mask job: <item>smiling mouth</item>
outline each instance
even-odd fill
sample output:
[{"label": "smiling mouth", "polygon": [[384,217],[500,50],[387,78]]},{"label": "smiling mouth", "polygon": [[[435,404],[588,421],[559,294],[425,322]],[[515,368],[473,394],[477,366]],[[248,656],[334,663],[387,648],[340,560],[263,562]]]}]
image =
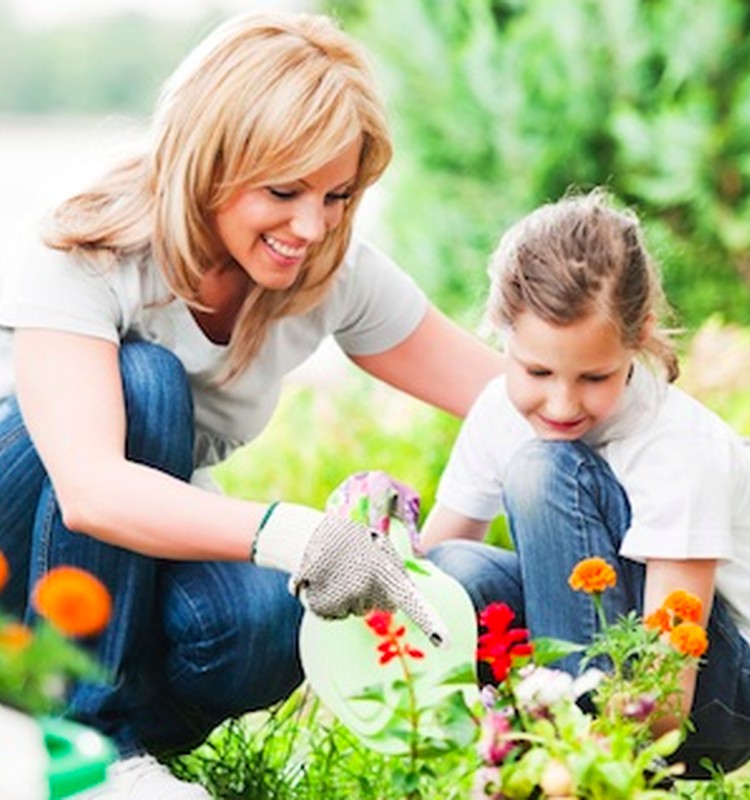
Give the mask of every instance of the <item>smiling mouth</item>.
[{"label": "smiling mouth", "polygon": [[540,418],[544,425],[553,430],[560,431],[571,431],[581,426],[585,422],[585,418],[580,418],[570,421],[554,421],[540,415]]},{"label": "smiling mouth", "polygon": [[267,234],[262,234],[261,239],[274,253],[286,259],[293,260],[299,260],[306,254],[307,246],[294,247],[284,243],[277,239]]}]

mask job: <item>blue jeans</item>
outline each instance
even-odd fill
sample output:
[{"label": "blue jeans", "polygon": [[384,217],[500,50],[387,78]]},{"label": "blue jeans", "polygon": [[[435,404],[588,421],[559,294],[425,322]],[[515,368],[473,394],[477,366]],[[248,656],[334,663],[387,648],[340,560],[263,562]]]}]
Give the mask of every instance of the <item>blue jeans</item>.
[{"label": "blue jeans", "polygon": [[[111,736],[124,757],[144,751],[175,752],[190,749],[226,718],[266,707],[289,695],[303,678],[296,642],[302,606],[287,590],[288,575],[242,562],[184,562],[153,559],[65,528],[51,483],[28,435],[14,396],[0,400],[0,548],[9,560],[12,578],[0,597],[4,609],[30,620],[34,617],[28,606],[29,588],[50,568],[62,564],[80,566],[100,578],[113,596],[113,616],[104,633],[84,643],[112,677],[106,684],[81,683],[72,688],[66,714]],[[192,473],[194,427],[191,390],[181,363],[164,348],[144,342],[125,342],[119,351],[127,418],[126,457],[188,482]]]},{"label": "blue jeans", "polygon": [[[515,551],[469,541],[449,541],[432,549],[428,557],[464,585],[478,611],[494,600],[507,603],[517,613],[515,624],[529,628],[531,636],[550,636],[586,644],[598,630],[598,618],[589,595],[571,590],[566,580],[579,560],[599,555],[617,570],[617,586],[602,594],[608,620],[632,610],[643,613],[644,566],[618,556],[622,539],[630,524],[629,500],[606,462],[582,443],[534,441],[520,451],[509,468],[510,477],[504,487],[504,500]],[[673,758],[688,765],[688,777],[707,777],[697,760],[705,756],[730,771],[750,759],[750,647],[738,630],[720,597],[716,597],[708,626],[709,648],[704,666],[700,669],[691,718],[696,727]],[[559,665],[571,673],[577,672],[580,656],[568,656]]]}]

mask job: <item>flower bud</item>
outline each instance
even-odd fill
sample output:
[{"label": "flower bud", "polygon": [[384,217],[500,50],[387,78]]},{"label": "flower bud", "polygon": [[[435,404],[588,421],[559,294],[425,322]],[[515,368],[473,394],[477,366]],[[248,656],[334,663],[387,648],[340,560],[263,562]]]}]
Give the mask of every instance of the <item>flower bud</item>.
[{"label": "flower bud", "polygon": [[550,798],[561,798],[568,797],[573,795],[573,779],[567,766],[562,762],[554,758],[548,761],[543,771],[540,783],[540,786],[545,795]]}]

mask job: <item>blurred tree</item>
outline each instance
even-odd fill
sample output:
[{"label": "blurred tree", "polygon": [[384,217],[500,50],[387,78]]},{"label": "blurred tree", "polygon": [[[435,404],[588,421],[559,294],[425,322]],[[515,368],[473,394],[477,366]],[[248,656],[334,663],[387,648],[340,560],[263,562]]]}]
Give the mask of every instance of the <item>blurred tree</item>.
[{"label": "blurred tree", "polygon": [[374,0],[331,0],[328,7],[375,55],[392,111],[398,151],[386,212],[394,253],[446,309],[461,315],[485,293],[484,264],[503,228],[539,203],[556,199],[568,189],[606,185],[644,216],[653,249],[663,266],[668,293],[689,328],[719,308],[732,321],[750,322],[750,7],[742,0],[717,0],[703,5],[683,0],[442,0],[405,0],[396,8]]},{"label": "blurred tree", "polygon": [[115,112],[139,116],[150,113],[161,84],[179,61],[215,20],[213,16],[200,19],[166,20],[140,13],[126,12],[73,23],[62,23],[47,27],[23,27],[5,5],[0,5],[0,112],[27,113],[104,113]]}]

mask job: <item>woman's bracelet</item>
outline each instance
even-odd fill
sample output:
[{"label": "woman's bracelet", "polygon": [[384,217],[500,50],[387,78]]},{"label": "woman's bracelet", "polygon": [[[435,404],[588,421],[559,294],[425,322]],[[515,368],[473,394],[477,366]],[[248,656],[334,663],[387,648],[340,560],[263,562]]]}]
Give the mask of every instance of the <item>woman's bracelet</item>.
[{"label": "woman's bracelet", "polygon": [[278,500],[271,503],[266,509],[256,532],[252,546],[250,556],[250,561],[254,563],[256,559],[257,551],[261,532],[268,521],[271,515],[280,502]]}]

